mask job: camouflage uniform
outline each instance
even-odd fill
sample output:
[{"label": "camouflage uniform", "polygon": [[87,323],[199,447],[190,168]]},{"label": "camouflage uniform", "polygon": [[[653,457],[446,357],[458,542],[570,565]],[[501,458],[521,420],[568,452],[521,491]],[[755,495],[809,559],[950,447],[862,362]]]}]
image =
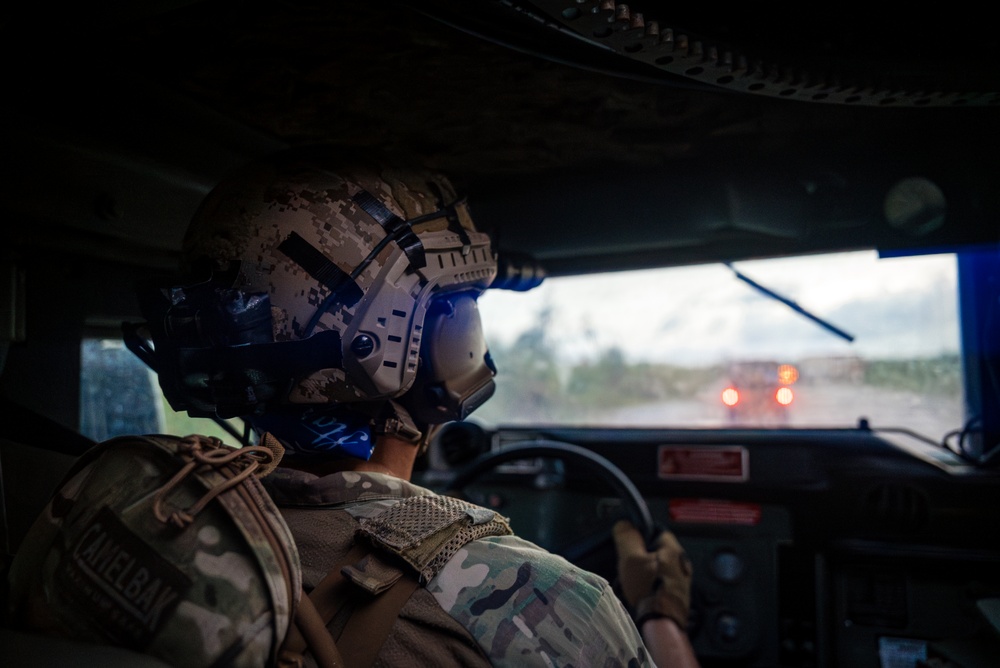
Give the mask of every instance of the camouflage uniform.
[{"label": "camouflage uniform", "polygon": [[[481,538],[463,546],[424,588],[418,588],[403,607],[375,665],[552,666],[652,666],[635,626],[605,580],[583,570],[523,539],[508,535]],[[298,545],[307,592],[349,551],[358,520],[376,516],[407,497],[433,494],[428,490],[387,475],[362,472],[343,472],[320,477],[288,469],[279,469],[264,481],[284,514]]]}]

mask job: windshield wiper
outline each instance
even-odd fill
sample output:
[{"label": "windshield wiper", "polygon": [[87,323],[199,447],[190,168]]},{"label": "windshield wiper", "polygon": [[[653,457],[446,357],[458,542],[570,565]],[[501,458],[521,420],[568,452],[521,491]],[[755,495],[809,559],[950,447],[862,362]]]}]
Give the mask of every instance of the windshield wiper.
[{"label": "windshield wiper", "polygon": [[784,304],[796,312],[813,321],[825,329],[842,338],[849,342],[853,342],[854,336],[811,313],[801,306],[792,300],[782,296],[758,283],[740,272],[727,261],[725,265],[732,270],[737,278],[743,281],[763,294]]}]

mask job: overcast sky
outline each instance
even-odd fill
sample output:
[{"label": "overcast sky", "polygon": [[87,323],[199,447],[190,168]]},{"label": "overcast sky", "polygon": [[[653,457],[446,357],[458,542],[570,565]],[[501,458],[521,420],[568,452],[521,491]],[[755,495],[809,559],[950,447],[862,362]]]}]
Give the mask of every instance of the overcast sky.
[{"label": "overcast sky", "polygon": [[879,260],[874,251],[737,263],[733,264],[740,272],[856,337],[851,344],[741,281],[723,264],[550,279],[531,292],[490,291],[479,300],[488,340],[508,344],[533,324],[544,307],[553,309],[552,333],[566,357],[587,357],[615,344],[631,359],[695,365],[736,359],[769,358],[791,361],[814,355],[859,355],[863,357],[911,357],[958,351],[956,264],[953,254]]}]

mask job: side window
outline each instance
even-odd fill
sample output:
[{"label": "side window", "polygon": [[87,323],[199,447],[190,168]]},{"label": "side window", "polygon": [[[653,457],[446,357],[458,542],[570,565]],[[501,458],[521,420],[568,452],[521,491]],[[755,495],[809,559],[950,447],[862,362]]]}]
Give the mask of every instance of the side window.
[{"label": "side window", "polygon": [[84,339],[81,351],[80,432],[97,441],[124,434],[159,433],[163,422],[162,408],[154,374],[119,341],[112,339]]},{"label": "side window", "polygon": [[[130,352],[119,339],[105,338],[86,338],[81,345],[80,402],[80,433],[98,441],[126,434],[141,434],[164,433],[182,436],[195,433],[218,437],[229,444],[238,444],[236,439],[213,421],[205,418],[191,418],[186,414],[173,411],[162,395],[154,372]],[[238,433],[242,431],[242,425],[238,420],[231,423]]]}]

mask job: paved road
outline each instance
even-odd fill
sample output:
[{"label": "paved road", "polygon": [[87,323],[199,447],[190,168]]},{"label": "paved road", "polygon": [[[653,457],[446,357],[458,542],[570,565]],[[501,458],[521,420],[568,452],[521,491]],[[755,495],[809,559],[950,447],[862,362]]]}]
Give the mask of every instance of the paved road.
[{"label": "paved road", "polygon": [[[906,428],[937,440],[942,438],[947,432],[961,427],[963,410],[961,397],[940,396],[931,398],[869,386],[830,385],[818,386],[803,385],[795,387],[796,398],[788,413],[787,427],[856,427],[860,418],[867,418],[872,428]],[[593,416],[594,420],[621,426],[721,427],[731,425],[717,393],[706,393],[693,400],[682,400],[632,406],[614,410],[600,416]],[[779,426],[776,422],[762,419],[745,426]]]}]

